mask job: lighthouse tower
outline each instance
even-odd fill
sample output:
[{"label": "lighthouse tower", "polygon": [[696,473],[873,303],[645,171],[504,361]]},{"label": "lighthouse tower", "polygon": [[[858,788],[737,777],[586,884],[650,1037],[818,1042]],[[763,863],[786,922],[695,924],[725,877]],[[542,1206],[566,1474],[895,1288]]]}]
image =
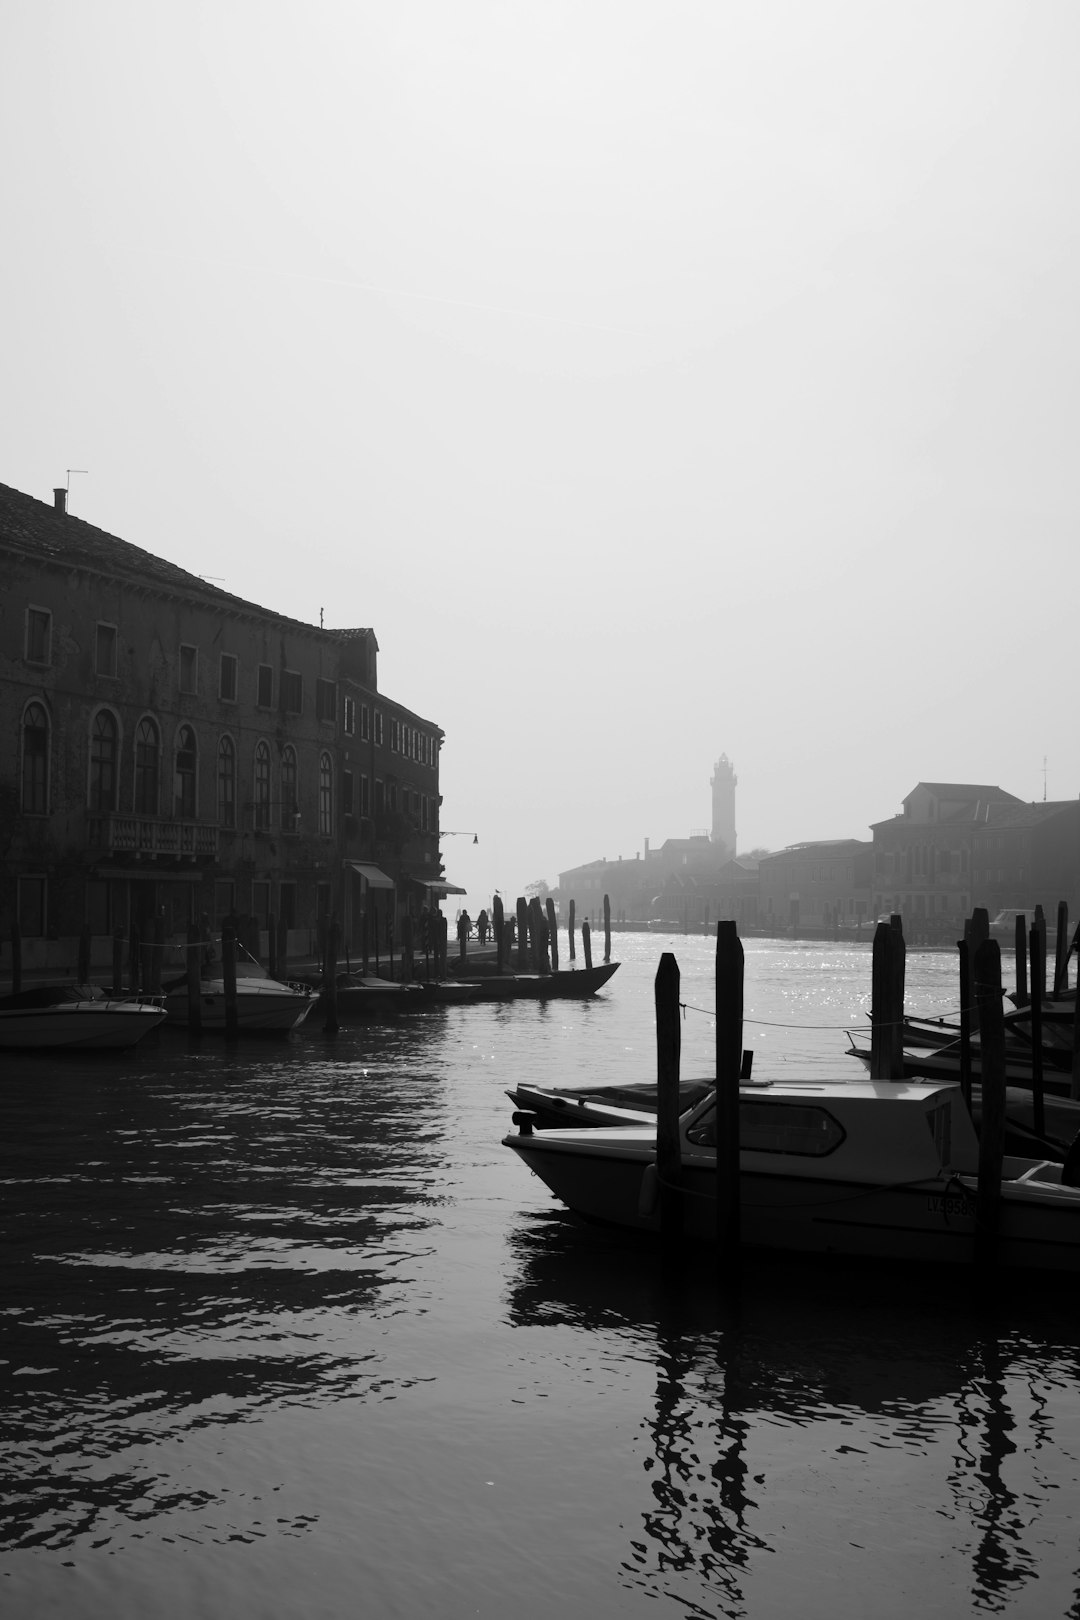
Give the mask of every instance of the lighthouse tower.
[{"label": "lighthouse tower", "polygon": [[714,845],[724,847],[727,859],[735,858],[736,850],[735,793],[737,781],[733,766],[724,753],[716,763],[711,779],[712,795],[712,824],[711,839]]}]

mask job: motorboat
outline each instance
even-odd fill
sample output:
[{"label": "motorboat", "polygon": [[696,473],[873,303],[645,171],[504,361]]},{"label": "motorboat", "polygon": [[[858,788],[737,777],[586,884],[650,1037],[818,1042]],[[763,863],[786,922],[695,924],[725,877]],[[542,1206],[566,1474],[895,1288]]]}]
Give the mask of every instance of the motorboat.
[{"label": "motorboat", "polygon": [[[299,1026],[310,1013],[316,1002],[310,986],[272,979],[255,959],[245,959],[236,964],[236,1021],[238,1033],[285,1033]],[[201,977],[199,991],[201,1029],[216,1032],[226,1030],[226,1001],[224,978],[220,975]],[[165,998],[167,1019],[170,1025],[190,1025],[187,978],[172,983]]]},{"label": "motorboat", "polygon": [[166,1019],[165,1009],[158,1003],[108,996],[101,987],[88,984],[53,984],[35,986],[0,998],[0,1049],[74,1050],[78,1051],[123,1049],[134,1045]]},{"label": "motorboat", "polygon": [[[741,1242],[752,1248],[918,1262],[969,1263],[975,1258],[978,1142],[970,1115],[956,1084],[854,1081],[765,1083],[748,1083],[739,1087]],[[503,1141],[579,1217],[647,1233],[661,1231],[661,1195],[655,1125],[536,1131],[530,1111],[516,1113],[517,1130]],[[1064,1165],[1041,1158],[1006,1155],[1003,1163],[996,1257],[1004,1265],[1067,1271],[1080,1271],[1080,1196],[1069,1154]],[[716,1105],[712,1094],[679,1119],[681,1166],[678,1173],[684,1237],[715,1242],[717,1210]]]},{"label": "motorboat", "polygon": [[583,967],[557,970],[545,973],[504,972],[483,974],[473,977],[459,977],[456,982],[474,987],[476,999],[480,1001],[504,1001],[522,999],[542,1000],[551,999],[585,999],[593,995],[606,984],[618,969],[619,962],[607,962]]},{"label": "motorboat", "polygon": [[[463,1004],[479,998],[479,987],[472,982],[451,980],[403,981],[385,979],[377,975],[350,974],[340,976],[337,983],[336,1002],[339,1017],[349,1019],[354,1017],[379,1019],[425,1010],[434,1006]],[[320,999],[325,1006],[325,990]]]},{"label": "motorboat", "polygon": [[[648,1125],[655,1121],[658,1103],[658,1088],[655,1081],[596,1087],[572,1088],[547,1088],[522,1083],[506,1093],[517,1108],[528,1110],[535,1114],[537,1128],[598,1128],[628,1125]],[[712,1089],[712,1080],[681,1082],[679,1090],[679,1109],[681,1113],[698,1104]]]}]

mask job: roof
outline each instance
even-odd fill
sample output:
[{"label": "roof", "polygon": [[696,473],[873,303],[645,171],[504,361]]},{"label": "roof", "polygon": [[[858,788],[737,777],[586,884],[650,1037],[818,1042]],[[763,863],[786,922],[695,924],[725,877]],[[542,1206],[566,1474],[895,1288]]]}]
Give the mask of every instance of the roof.
[{"label": "roof", "polygon": [[370,629],[327,630],[296,620],[229,593],[176,565],[72,515],[0,483],[0,546],[22,552],[29,560],[65,567],[78,567],[173,594],[179,593],[225,611],[248,612],[338,640],[374,635]]},{"label": "roof", "polygon": [[959,801],[978,800],[1001,800],[1016,803],[1024,802],[996,785],[980,784],[964,784],[920,781],[910,793],[905,796],[903,803],[921,788],[933,793],[936,797]]}]

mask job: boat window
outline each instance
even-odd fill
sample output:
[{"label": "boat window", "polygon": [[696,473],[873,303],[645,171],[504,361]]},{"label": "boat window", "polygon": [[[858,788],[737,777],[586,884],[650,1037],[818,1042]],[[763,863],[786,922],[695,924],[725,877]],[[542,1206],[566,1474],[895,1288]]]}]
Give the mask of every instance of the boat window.
[{"label": "boat window", "polygon": [[[822,1107],[798,1103],[742,1101],[740,1105],[740,1147],[746,1150],[821,1157],[833,1152],[846,1138],[841,1124]],[[687,1139],[696,1145],[716,1146],[716,1112],[713,1106],[687,1132]]]}]

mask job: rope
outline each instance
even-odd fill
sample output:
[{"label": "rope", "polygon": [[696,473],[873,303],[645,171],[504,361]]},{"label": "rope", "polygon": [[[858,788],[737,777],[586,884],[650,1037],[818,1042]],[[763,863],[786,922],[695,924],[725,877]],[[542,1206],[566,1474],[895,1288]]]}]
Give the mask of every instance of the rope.
[{"label": "rope", "polygon": [[[907,1019],[876,1023],[864,1027],[850,1023],[835,1026],[811,1024],[791,1023],[764,1019],[744,1013],[744,1024],[767,1027],[812,1031],[872,1034],[874,1028],[881,1029],[892,1027],[902,1028],[908,1023]],[[698,1007],[694,1004],[679,1002],[684,1015],[688,1011],[693,1011],[715,1019],[715,1010]],[[924,1019],[919,1022],[934,1022]]]}]

